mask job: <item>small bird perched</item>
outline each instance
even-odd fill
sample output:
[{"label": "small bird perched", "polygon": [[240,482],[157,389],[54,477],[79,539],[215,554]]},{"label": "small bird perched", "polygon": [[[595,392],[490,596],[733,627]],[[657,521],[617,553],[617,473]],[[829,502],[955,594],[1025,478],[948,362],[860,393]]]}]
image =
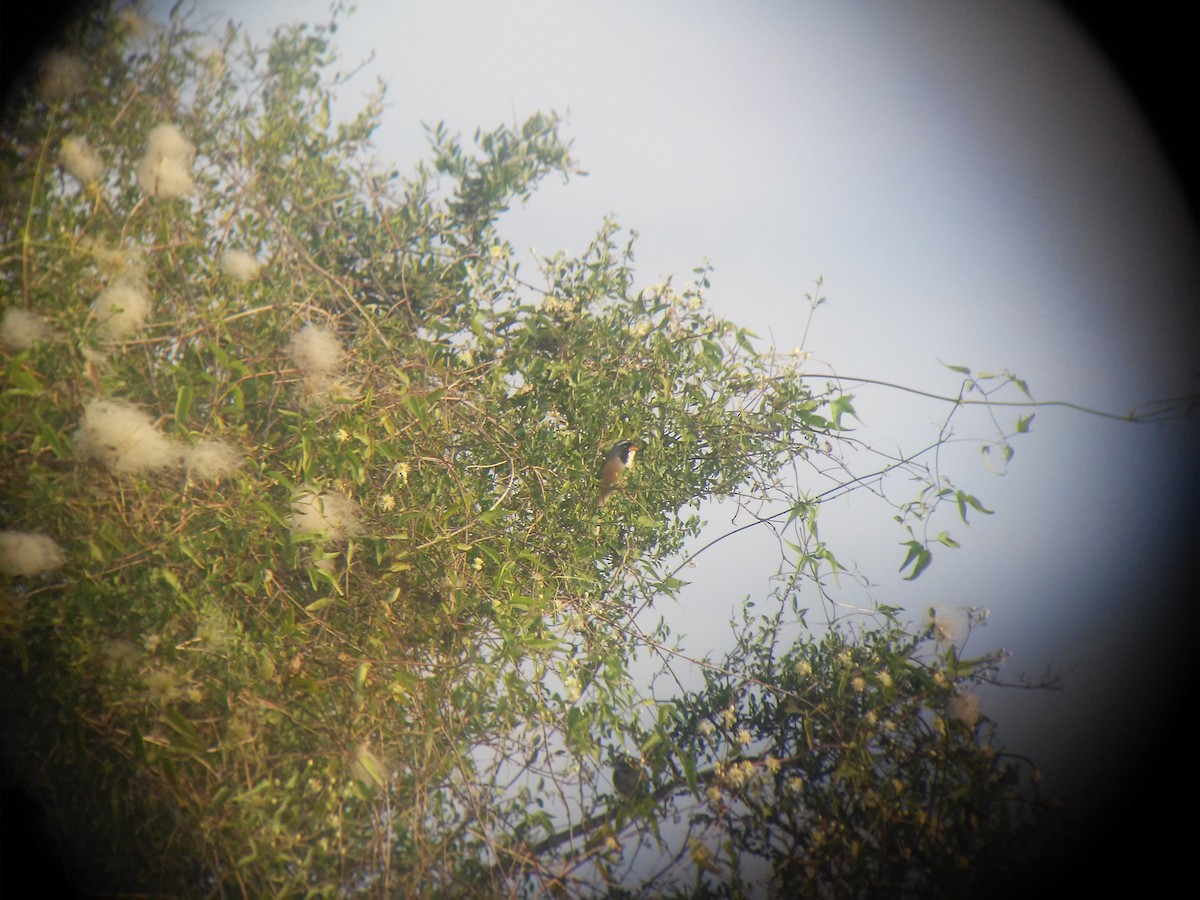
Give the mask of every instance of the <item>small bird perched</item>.
[{"label": "small bird perched", "polygon": [[625,797],[632,797],[644,793],[646,789],[648,778],[642,762],[622,753],[613,760],[613,784],[618,793]]},{"label": "small bird perched", "polygon": [[632,467],[639,448],[631,440],[624,440],[619,442],[608,452],[601,467],[600,476],[601,485],[599,502],[602,506],[610,495],[616,490],[619,477],[624,471]]}]

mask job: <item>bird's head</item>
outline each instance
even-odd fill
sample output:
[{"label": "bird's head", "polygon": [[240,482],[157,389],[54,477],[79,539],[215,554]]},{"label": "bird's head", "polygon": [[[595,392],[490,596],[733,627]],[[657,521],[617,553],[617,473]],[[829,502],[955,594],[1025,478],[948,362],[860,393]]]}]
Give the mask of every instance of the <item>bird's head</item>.
[{"label": "bird's head", "polygon": [[639,448],[635,442],[630,440],[624,440],[617,443],[608,454],[608,458],[619,461],[623,467],[627,468],[632,466]]}]

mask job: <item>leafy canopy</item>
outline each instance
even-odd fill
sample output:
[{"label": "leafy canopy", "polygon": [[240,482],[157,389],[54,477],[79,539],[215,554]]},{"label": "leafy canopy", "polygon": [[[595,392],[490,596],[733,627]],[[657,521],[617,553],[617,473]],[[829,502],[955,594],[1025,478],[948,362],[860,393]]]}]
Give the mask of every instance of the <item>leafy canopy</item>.
[{"label": "leafy canopy", "polygon": [[[775,354],[706,306],[707,267],[685,282],[638,285],[632,239],[607,220],[582,254],[542,257],[530,273],[503,234],[504,213],[548,178],[580,173],[553,113],[462,139],[440,124],[429,128],[430,159],[405,176],[373,160],[383,92],[349,121],[335,121],[334,23],[280,28],[262,49],[232,25],[215,37],[189,31],[184,17],[159,30],[102,10],[78,22],[9,114],[5,127],[2,271],[7,298],[1,381],[3,511],[15,534],[47,536],[62,555],[40,575],[10,568],[3,587],[3,673],[14,694],[14,758],[38,760],[24,771],[99,884],[110,890],[229,895],[521,895],[638,890],[734,896],[758,883],[777,893],[961,892],[1015,858],[1031,813],[1015,762],[998,751],[972,688],[994,676],[999,656],[961,657],[965,634],[904,626],[888,606],[846,618],[828,590],[844,570],[817,530],[820,505],[892,477],[916,479],[918,496],[894,511],[906,533],[904,566],[915,579],[951,536],[929,530],[940,503],[985,513],[983,504],[913,458],[875,458],[875,468],[848,470],[854,398]],[[689,649],[651,610],[681,596],[685,563],[699,553],[702,501],[726,500],[780,536],[781,575],[760,611],[747,602],[722,659]],[[603,452],[625,437],[643,449],[611,501],[599,509],[597,471]],[[966,373],[965,388],[987,394],[1015,379]],[[829,479],[821,494],[799,488],[811,470]]]}]

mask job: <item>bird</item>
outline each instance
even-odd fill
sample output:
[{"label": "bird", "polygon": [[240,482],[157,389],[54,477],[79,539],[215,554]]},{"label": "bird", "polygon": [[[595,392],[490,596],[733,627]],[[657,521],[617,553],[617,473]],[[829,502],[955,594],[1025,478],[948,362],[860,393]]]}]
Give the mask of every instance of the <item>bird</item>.
[{"label": "bird", "polygon": [[621,753],[613,760],[613,774],[612,779],[614,787],[621,796],[632,797],[644,793],[648,779],[642,761]]},{"label": "bird", "polygon": [[606,456],[602,465],[600,473],[600,505],[604,504],[610,495],[615,492],[620,474],[632,467],[639,448],[632,440],[622,440],[613,446]]}]

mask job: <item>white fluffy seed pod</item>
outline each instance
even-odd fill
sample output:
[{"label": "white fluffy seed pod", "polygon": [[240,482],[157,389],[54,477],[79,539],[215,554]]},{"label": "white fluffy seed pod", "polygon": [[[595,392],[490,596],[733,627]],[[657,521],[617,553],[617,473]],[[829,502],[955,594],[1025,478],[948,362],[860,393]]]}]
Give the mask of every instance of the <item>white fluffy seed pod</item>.
[{"label": "white fluffy seed pod", "polygon": [[359,507],[351,499],[337,491],[318,492],[312,488],[304,488],[292,501],[291,529],[294,535],[307,534],[319,535],[333,541],[337,541],[359,534],[361,530]]},{"label": "white fluffy seed pod", "polygon": [[148,415],[130,404],[116,400],[96,399],[88,403],[74,437],[83,458],[97,460],[116,473],[139,473],[165,468],[178,463],[181,456],[180,448],[157,429]]},{"label": "white fluffy seed pod", "polygon": [[196,154],[196,147],[183,134],[176,125],[164,123],[154,127],[149,134],[145,153],[138,164],[136,172],[138,183],[144,193],[151,197],[162,199],[183,197],[190,193],[194,186],[191,170]]},{"label": "white fluffy seed pod", "polygon": [[5,309],[0,325],[0,344],[11,350],[18,352],[31,349],[38,341],[49,342],[55,338],[55,332],[43,318],[35,313],[13,307]]},{"label": "white fluffy seed pod", "polygon": [[239,283],[248,283],[257,278],[263,265],[252,255],[244,251],[236,250],[225,250],[220,259],[220,268],[227,277]]},{"label": "white fluffy seed pod", "polygon": [[92,315],[96,320],[103,335],[114,340],[123,340],[140,329],[148,316],[150,309],[150,297],[146,287],[138,278],[122,277],[117,280],[96,297],[91,306]]},{"label": "white fluffy seed pod", "polygon": [[36,575],[59,567],[65,562],[65,554],[57,543],[50,537],[41,533],[22,532],[3,529],[0,533],[0,571],[10,575],[25,576]]},{"label": "white fluffy seed pod", "polygon": [[52,102],[67,99],[83,91],[86,84],[87,66],[77,57],[61,51],[50,51],[40,61],[36,89],[40,98],[48,102]]},{"label": "white fluffy seed pod", "polygon": [[84,187],[99,181],[104,174],[106,167],[103,159],[92,148],[85,137],[67,136],[60,145],[59,161],[65,171]]},{"label": "white fluffy seed pod", "polygon": [[968,727],[974,727],[981,717],[981,697],[976,693],[966,691],[956,694],[948,700],[947,713]]},{"label": "white fluffy seed pod", "polygon": [[184,454],[184,462],[190,477],[203,481],[216,481],[227,477],[243,464],[244,457],[240,450],[229,443],[216,439],[205,439],[200,441],[191,449]]},{"label": "white fluffy seed pod", "polygon": [[343,347],[335,335],[330,331],[316,324],[308,324],[293,336],[288,349],[289,356],[299,369],[309,378],[330,378],[336,375],[340,370],[344,355]]}]

